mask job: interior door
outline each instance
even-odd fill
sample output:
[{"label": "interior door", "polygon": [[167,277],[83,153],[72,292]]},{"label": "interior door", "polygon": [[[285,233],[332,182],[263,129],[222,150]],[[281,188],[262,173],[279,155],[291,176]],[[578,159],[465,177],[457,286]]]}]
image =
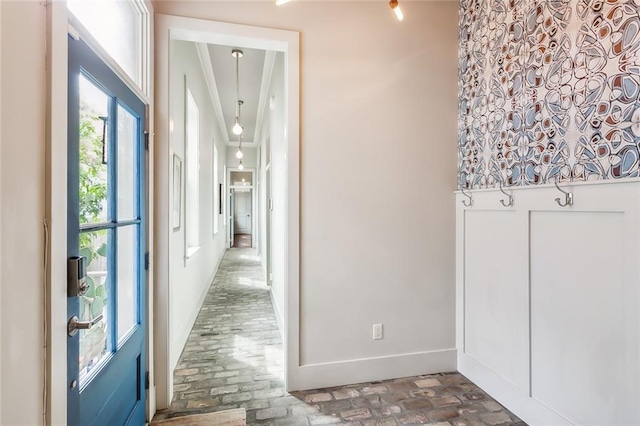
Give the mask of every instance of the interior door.
[{"label": "interior door", "polygon": [[273,203],[271,191],[271,168],[267,166],[265,179],[266,185],[266,218],[265,241],[265,246],[266,280],[268,285],[271,285],[272,269],[271,261],[272,257],[271,236],[271,227]]},{"label": "interior door", "polygon": [[235,211],[234,215],[235,219],[235,234],[251,234],[252,230],[251,209],[252,194],[250,190],[248,191],[235,191]]},{"label": "interior door", "polygon": [[[69,37],[68,124],[68,255],[70,259],[70,275],[68,295],[69,336],[68,341],[68,425],[144,425],[146,418],[146,369],[145,218],[145,158],[144,135],[145,105],[84,42]],[[76,271],[86,272],[85,282],[80,286],[72,278]],[[76,268],[79,259],[85,258],[85,266]]]}]

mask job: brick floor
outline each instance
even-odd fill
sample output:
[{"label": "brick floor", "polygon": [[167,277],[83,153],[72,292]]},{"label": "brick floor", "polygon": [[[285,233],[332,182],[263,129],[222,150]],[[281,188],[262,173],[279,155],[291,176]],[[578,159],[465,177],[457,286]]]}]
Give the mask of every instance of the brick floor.
[{"label": "brick floor", "polygon": [[443,426],[508,425],[526,425],[522,421],[496,402],[461,374],[455,372],[357,384],[341,387],[286,393],[283,381],[283,357],[281,340],[269,295],[269,289],[264,283],[259,260],[252,249],[234,249],[227,250],[174,373],[174,398],[170,408],[157,413],[153,420],[244,407],[247,411],[247,424],[272,425],[314,425],[335,424],[369,426],[379,425],[428,424]]}]

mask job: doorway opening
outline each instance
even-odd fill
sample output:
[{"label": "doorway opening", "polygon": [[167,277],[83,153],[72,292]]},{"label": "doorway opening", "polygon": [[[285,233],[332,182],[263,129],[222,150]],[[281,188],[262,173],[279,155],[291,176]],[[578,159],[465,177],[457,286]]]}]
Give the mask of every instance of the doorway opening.
[{"label": "doorway opening", "polygon": [[[272,301],[282,337],[284,389],[296,390],[299,364],[298,342],[299,314],[299,35],[293,32],[156,14],[156,30],[161,36],[156,38],[156,82],[158,95],[156,99],[156,137],[161,140],[181,140],[175,135],[180,124],[173,119],[182,113],[172,109],[172,87],[179,89],[184,86],[184,78],[172,86],[171,61],[171,46],[176,43],[194,43],[200,60],[216,53],[214,45],[246,49],[261,49],[269,59],[274,72],[280,76],[274,92],[262,97],[261,110],[275,118],[270,127],[270,153],[265,150],[264,133],[253,132],[263,140],[244,152],[245,171],[251,171],[251,188],[236,188],[230,173],[240,171],[232,144],[225,140],[224,132],[214,137],[217,142],[223,141],[227,151],[218,167],[229,170],[222,188],[225,202],[219,206],[222,217],[223,243],[236,234],[228,228],[240,228],[251,235],[251,251],[261,253],[266,239],[261,232],[267,209],[271,212],[271,233],[270,254],[272,286],[265,290]],[[171,243],[181,232],[180,226],[173,227],[172,212],[165,209],[178,199],[172,192],[173,173],[170,164],[174,154],[173,147],[168,144],[155,148],[155,161],[157,165],[155,203],[157,207],[155,221],[157,247],[153,264],[155,273],[154,336],[167,345],[155,345],[152,384],[156,387],[157,409],[168,408],[174,396],[174,375],[190,329],[197,321],[198,311],[192,312],[178,325],[175,320],[185,297],[185,284],[172,278],[172,270],[184,269],[199,262],[216,262],[206,258],[207,250],[201,249],[188,259],[182,259],[179,245]],[[248,211],[251,217],[243,223],[231,219],[238,212]],[[268,199],[264,191],[268,167],[272,194]],[[205,70],[206,86],[211,93],[212,81]],[[207,295],[207,291],[195,295],[201,305]],[[246,167],[253,155],[255,165],[252,170]],[[187,84],[197,85],[196,79],[186,77]],[[239,283],[252,285],[246,276]],[[245,205],[236,211],[234,204],[241,204]],[[217,122],[225,122],[221,113]],[[243,107],[243,118],[248,108]],[[266,162],[267,155],[273,160]]]},{"label": "doorway opening", "polygon": [[[254,201],[254,175],[253,171],[230,171],[230,204],[234,208],[229,212],[231,213],[229,230],[230,247],[241,248],[251,248],[255,247],[255,240],[254,236],[256,228],[254,221],[254,209],[259,208]],[[260,254],[264,256],[265,252]]]}]

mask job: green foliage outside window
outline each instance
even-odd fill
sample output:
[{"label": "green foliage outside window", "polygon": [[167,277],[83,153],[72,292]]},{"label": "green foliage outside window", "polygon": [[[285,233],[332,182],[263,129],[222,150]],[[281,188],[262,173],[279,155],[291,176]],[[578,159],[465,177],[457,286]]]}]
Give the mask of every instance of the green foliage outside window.
[{"label": "green foliage outside window", "polygon": [[[79,224],[86,224],[104,221],[104,211],[107,207],[107,169],[103,161],[103,121],[87,105],[83,104],[80,109],[79,148]],[[93,319],[103,313],[107,302],[106,284],[107,280],[107,230],[88,232],[81,232],[79,238],[80,256],[86,257],[88,274],[87,281],[89,288],[85,295],[81,296],[80,311],[80,319],[85,321]],[[106,322],[102,322],[83,333],[80,340],[80,371],[90,371],[100,358],[105,348],[106,340]]]}]

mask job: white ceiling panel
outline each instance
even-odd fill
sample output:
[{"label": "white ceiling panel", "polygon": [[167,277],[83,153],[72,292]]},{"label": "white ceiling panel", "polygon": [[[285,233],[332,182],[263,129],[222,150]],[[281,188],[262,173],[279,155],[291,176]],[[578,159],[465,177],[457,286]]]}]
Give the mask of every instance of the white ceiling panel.
[{"label": "white ceiling panel", "polygon": [[[239,99],[243,101],[240,122],[244,129],[243,134],[243,143],[252,144],[254,138],[258,107],[261,90],[262,76],[265,58],[265,51],[261,50],[242,48],[243,55],[239,60]],[[234,144],[239,139],[231,131],[234,124],[236,109],[236,61],[231,53],[235,46],[208,45],[212,69],[214,74],[223,114],[230,141]]]}]

